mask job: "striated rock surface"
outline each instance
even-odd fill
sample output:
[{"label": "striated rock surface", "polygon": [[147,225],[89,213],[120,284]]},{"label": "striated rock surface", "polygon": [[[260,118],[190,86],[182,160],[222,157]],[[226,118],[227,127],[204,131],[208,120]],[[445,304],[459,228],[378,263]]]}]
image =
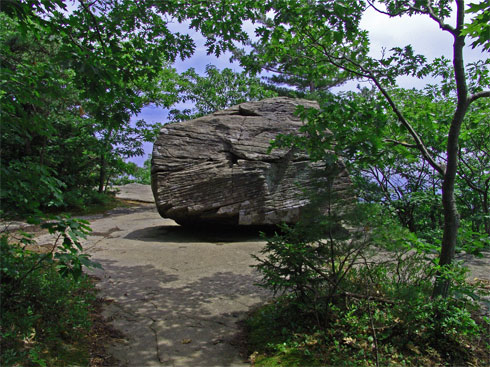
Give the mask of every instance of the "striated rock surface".
[{"label": "striated rock surface", "polygon": [[[269,143],[279,134],[297,133],[302,121],[294,113],[298,105],[318,108],[317,102],[279,97],[256,102],[249,102],[190,121],[165,125],[154,145],[152,165],[152,188],[158,210],[162,217],[173,219],[180,224],[266,225],[297,222],[302,209],[308,202],[302,190],[311,186],[312,177],[323,168],[320,164],[312,164],[303,153],[285,149],[275,149],[268,154]],[[349,178],[344,170],[334,182],[334,190],[341,192],[350,188]]]}]

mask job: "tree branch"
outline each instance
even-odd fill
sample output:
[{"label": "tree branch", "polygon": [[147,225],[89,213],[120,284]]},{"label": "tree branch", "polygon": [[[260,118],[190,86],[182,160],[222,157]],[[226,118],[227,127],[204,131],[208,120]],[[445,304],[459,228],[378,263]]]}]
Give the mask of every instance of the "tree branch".
[{"label": "tree branch", "polygon": [[390,17],[394,17],[399,16],[403,14],[403,10],[401,10],[397,13],[391,13],[387,11],[384,11],[376,7],[372,1],[368,0],[367,1],[367,2],[371,8],[372,8],[378,13],[386,15]]},{"label": "tree branch", "polygon": [[[348,68],[347,66],[335,61],[331,56],[329,51],[324,44],[323,44],[306,29],[304,31],[309,38],[311,42],[311,46],[317,50],[325,56],[331,64],[356,76],[365,78],[369,76],[359,72],[359,71]],[[351,61],[348,58],[347,61]]]},{"label": "tree branch", "polygon": [[411,125],[405,118],[394,102],[389,94],[372,73],[370,73],[369,79],[371,79],[383,95],[398,119],[402,124],[408,131],[415,141],[417,149],[421,152],[422,155],[427,161],[436,171],[442,175],[446,174],[445,173],[445,169],[441,165],[437,163],[428,151],[426,147],[419,136],[415,130]]},{"label": "tree branch", "polygon": [[377,78],[372,72],[367,70],[361,65],[348,57],[342,56],[342,60],[346,61],[361,71],[353,70],[342,63],[335,61],[340,59],[332,56],[325,46],[319,42],[316,38],[306,32],[306,34],[312,42],[312,46],[315,46],[327,59],[331,64],[351,73],[358,76],[367,78],[371,80],[382,94],[401,123],[408,131],[414,140],[417,148],[421,153],[424,158],[439,174],[444,175],[445,173],[445,169],[442,165],[438,164],[428,151],[422,140],[415,130],[405,118],[389,94],[381,84]]},{"label": "tree branch", "polygon": [[386,142],[392,143],[396,145],[400,145],[409,148],[418,148],[416,144],[411,144],[391,139],[384,139],[385,143]]},{"label": "tree branch", "polygon": [[476,100],[480,98],[489,98],[490,96],[490,90],[486,91],[484,91],[476,93],[472,95],[468,98],[468,104],[470,104]]},{"label": "tree branch", "polygon": [[[458,175],[474,190],[482,194],[483,194],[485,190],[476,185],[465,173],[463,170],[458,170]],[[459,153],[459,160],[470,172],[473,176],[476,176],[475,172],[465,159],[461,153]],[[490,180],[490,176],[487,180],[487,181]]]},{"label": "tree branch", "polygon": [[97,38],[98,38],[102,48],[106,53],[106,49],[105,44],[102,38],[101,32],[98,25],[98,22],[95,16],[91,11],[87,5],[81,0],[80,1],[80,3],[84,9],[90,16],[91,17],[97,34]]},{"label": "tree branch", "polygon": [[427,13],[430,17],[432,19],[437,23],[441,29],[446,31],[452,34],[452,35],[456,35],[456,29],[448,24],[444,23],[442,19],[437,16],[434,12],[431,5],[431,1],[429,1],[427,5]]},{"label": "tree branch", "polygon": [[440,28],[455,35],[456,29],[450,25],[445,23],[441,18],[436,15],[431,5],[431,1],[428,2],[426,10],[418,7],[410,6],[406,9],[402,9],[395,13],[391,13],[387,11],[384,11],[376,7],[372,1],[367,0],[369,6],[373,8],[378,13],[386,15],[390,17],[396,17],[402,15],[408,11],[412,11],[421,14],[427,15],[438,24]]},{"label": "tree branch", "polygon": [[398,303],[398,302],[381,297],[376,296],[359,294],[350,292],[343,292],[343,295],[350,297],[359,299],[370,300],[393,305]]}]

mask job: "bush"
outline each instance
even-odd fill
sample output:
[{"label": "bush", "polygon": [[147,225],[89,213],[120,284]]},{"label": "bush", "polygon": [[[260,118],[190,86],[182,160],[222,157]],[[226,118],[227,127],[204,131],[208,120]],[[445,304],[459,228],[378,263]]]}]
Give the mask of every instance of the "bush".
[{"label": "bush", "polygon": [[[467,364],[484,365],[485,356],[489,349],[488,323],[478,317],[478,300],[480,296],[477,287],[467,284],[465,269],[457,263],[450,267],[439,267],[433,253],[435,247],[384,216],[377,208],[369,205],[356,205],[338,215],[329,214],[322,216],[317,214],[294,226],[282,226],[282,232],[268,239],[256,266],[262,277],[261,285],[281,295],[275,302],[260,309],[249,319],[250,352],[260,351],[255,365],[280,365],[284,366],[307,365],[361,366],[370,365],[388,365]],[[436,272],[450,278],[452,286],[449,299],[430,299]]]},{"label": "bush", "polygon": [[138,183],[147,185],[151,185],[151,163],[152,155],[150,154],[144,162],[143,167],[139,167],[134,163],[130,162],[126,162],[116,178],[112,179],[111,183],[115,185],[124,185],[132,183]]},{"label": "bush", "polygon": [[260,256],[254,256],[258,262],[256,268],[262,275],[261,285],[272,290],[276,293],[285,292],[293,294],[298,301],[299,306],[314,312],[316,318],[321,319],[327,305],[341,302],[347,292],[351,292],[350,276],[366,258],[371,257],[377,251],[371,240],[371,233],[372,223],[368,223],[367,218],[375,215],[371,206],[351,205],[343,208],[342,214],[329,209],[327,216],[320,214],[316,208],[322,207],[315,205],[310,212],[306,213],[301,221],[293,226],[281,225],[281,233],[269,238]]},{"label": "bush", "polygon": [[115,199],[113,194],[103,193],[99,193],[93,190],[85,189],[80,188],[64,193],[64,202],[63,209],[68,210],[85,213],[83,212],[89,211],[94,208],[100,210],[100,207],[109,207],[114,206]]},{"label": "bush", "polygon": [[62,190],[67,186],[56,177],[55,172],[51,169],[31,159],[26,158],[22,160],[12,161],[7,165],[2,164],[1,169],[1,177],[0,198],[2,202],[2,207],[0,211],[1,217],[11,218],[27,214],[32,214],[42,209],[57,207],[63,205],[63,199]]},{"label": "bush", "polygon": [[45,366],[48,360],[55,358],[64,345],[72,343],[81,338],[90,328],[89,313],[91,304],[95,298],[95,291],[92,284],[86,276],[82,274],[82,265],[95,266],[82,251],[78,238],[88,230],[85,223],[70,218],[58,218],[57,221],[43,224],[50,232],[59,234],[60,241],[55,242],[50,252],[42,254],[26,250],[26,246],[32,245],[32,238],[24,233],[15,241],[11,235],[3,234],[0,238],[1,253],[0,274],[2,281],[0,287],[0,306],[1,322],[0,326],[1,346],[0,364],[4,366],[15,365],[31,366],[32,365]]},{"label": "bush", "polygon": [[0,197],[2,204],[0,210],[0,216],[4,219],[21,218],[48,212],[52,213],[64,210],[74,210],[83,211],[90,207],[108,205],[113,198],[105,194],[97,192],[87,184],[73,183],[69,186],[58,178],[54,170],[31,159],[26,159],[19,161],[12,161],[7,165],[3,164],[0,168],[1,183],[0,192]]}]

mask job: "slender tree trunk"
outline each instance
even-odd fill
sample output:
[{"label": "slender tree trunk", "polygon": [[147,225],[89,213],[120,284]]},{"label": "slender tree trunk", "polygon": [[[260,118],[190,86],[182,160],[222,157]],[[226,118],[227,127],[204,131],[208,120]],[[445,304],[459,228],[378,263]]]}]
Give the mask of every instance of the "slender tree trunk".
[{"label": "slender tree trunk", "polygon": [[42,166],[44,165],[45,149],[47,144],[46,142],[47,138],[45,137],[44,136],[40,154],[40,165]]},{"label": "slender tree trunk", "polygon": [[105,158],[105,155],[102,153],[100,157],[100,162],[99,179],[99,183],[98,192],[103,194],[105,181],[106,176],[107,166],[107,162]]},{"label": "slender tree trunk", "polygon": [[483,199],[483,203],[484,223],[484,227],[487,234],[490,235],[490,223],[489,212],[490,208],[489,207],[490,205],[488,195],[488,189],[484,192]]},{"label": "slender tree trunk", "polygon": [[110,142],[112,136],[113,130],[111,127],[104,136],[102,152],[100,154],[100,162],[99,179],[99,183],[98,192],[103,194],[107,175],[107,167],[108,163],[105,155],[110,153],[112,148]]},{"label": "slender tree trunk", "polygon": [[[460,36],[460,32],[464,23],[464,1],[460,0],[457,3],[457,26],[453,34],[454,38],[453,53],[453,64],[455,75],[458,102],[456,108],[450,127],[447,144],[447,162],[442,185],[442,200],[444,221],[443,234],[439,264],[441,266],[450,265],[454,257],[460,221],[460,217],[456,204],[454,192],[458,163],[459,137],[462,123],[468,107],[468,100],[466,80],[463,57],[464,36]],[[437,275],[433,291],[433,298],[441,296],[446,298],[449,293],[450,279],[445,278],[440,271]]]},{"label": "slender tree trunk", "polygon": [[310,93],[316,92],[315,91],[315,85],[313,81],[310,81],[309,83],[309,87]]},{"label": "slender tree trunk", "polygon": [[[443,184],[443,193],[442,198],[444,222],[444,227],[441,251],[439,259],[439,265],[441,266],[450,265],[454,257],[457,240],[458,231],[460,223],[460,218],[455,201],[454,190],[454,182],[455,180],[450,177],[445,178],[449,175],[446,173]],[[447,297],[449,292],[450,280],[443,277],[439,271],[433,291],[433,297],[439,297],[437,296]],[[457,166],[455,163],[455,167],[450,170],[454,171]]]},{"label": "slender tree trunk", "polygon": [[105,184],[104,193],[107,193],[107,188],[108,190],[109,183],[111,176],[109,173],[106,178]]}]

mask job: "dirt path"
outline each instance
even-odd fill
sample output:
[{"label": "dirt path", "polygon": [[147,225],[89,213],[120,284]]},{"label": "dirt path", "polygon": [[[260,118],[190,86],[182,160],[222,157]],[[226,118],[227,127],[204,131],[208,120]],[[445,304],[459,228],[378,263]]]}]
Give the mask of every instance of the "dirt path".
[{"label": "dirt path", "polygon": [[104,316],[111,320],[114,326],[126,335],[125,339],[111,346],[108,351],[121,361],[121,366],[246,366],[246,356],[240,354],[240,337],[237,322],[243,319],[251,307],[267,299],[267,292],[253,285],[258,279],[249,266],[254,262],[250,255],[259,251],[263,245],[256,233],[250,232],[222,231],[218,234],[211,231],[194,232],[176,225],[173,221],[161,219],[153,205],[144,205],[134,208],[117,210],[108,216],[91,221],[93,232],[84,247],[104,269],[92,272],[101,279],[98,285],[102,297],[113,301],[105,307]]}]

